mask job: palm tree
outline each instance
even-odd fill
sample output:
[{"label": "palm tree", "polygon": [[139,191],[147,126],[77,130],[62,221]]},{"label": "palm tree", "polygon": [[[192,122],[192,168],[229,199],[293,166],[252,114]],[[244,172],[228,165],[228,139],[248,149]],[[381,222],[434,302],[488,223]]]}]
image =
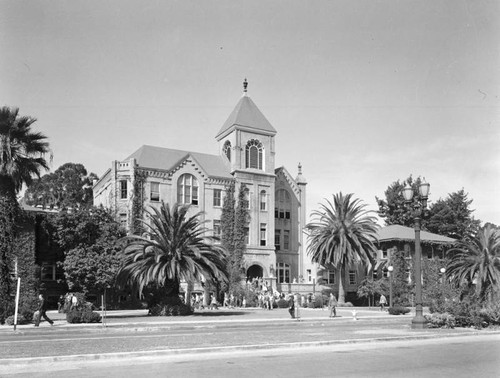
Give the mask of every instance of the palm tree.
[{"label": "palm tree", "polygon": [[500,231],[495,229],[489,225],[480,230],[475,238],[470,241],[460,241],[457,246],[449,250],[450,260],[446,269],[446,275],[456,286],[460,286],[464,282],[471,286],[475,283],[475,293],[481,300],[492,299],[493,294],[500,292]]},{"label": "palm tree", "polygon": [[48,169],[48,163],[43,156],[50,151],[45,136],[41,133],[32,131],[31,127],[36,119],[29,117],[21,117],[17,108],[11,109],[3,106],[0,110],[0,322],[2,317],[1,309],[9,299],[10,287],[8,262],[13,252],[15,217],[19,209],[16,196],[24,184],[29,185],[32,181],[34,176],[40,176],[42,169]]},{"label": "palm tree", "polygon": [[369,214],[373,212],[365,210],[365,205],[358,199],[352,200],[353,193],[344,196],[341,192],[333,196],[333,203],[328,200],[317,210],[312,213],[313,221],[306,226],[309,236],[308,253],[313,261],[323,266],[336,268],[339,275],[339,303],[345,303],[345,293],[344,289],[346,269],[351,265],[361,263],[371,269],[373,261],[372,253],[376,250],[375,244],[378,227],[375,221],[377,219]]},{"label": "palm tree", "polygon": [[128,284],[138,288],[140,294],[145,287],[154,287],[163,290],[167,298],[164,303],[178,303],[179,299],[180,281],[184,280],[189,283],[204,280],[214,282],[227,281],[226,266],[226,252],[217,242],[218,238],[204,235],[208,230],[203,226],[205,222],[200,221],[201,212],[188,217],[189,206],[183,206],[175,204],[170,208],[168,204],[162,203],[159,209],[153,208],[145,212],[149,215],[150,223],[141,219],[142,226],[145,231],[142,236],[131,235],[124,239],[130,243],[124,248],[124,263],[118,274],[117,279],[119,284]]}]

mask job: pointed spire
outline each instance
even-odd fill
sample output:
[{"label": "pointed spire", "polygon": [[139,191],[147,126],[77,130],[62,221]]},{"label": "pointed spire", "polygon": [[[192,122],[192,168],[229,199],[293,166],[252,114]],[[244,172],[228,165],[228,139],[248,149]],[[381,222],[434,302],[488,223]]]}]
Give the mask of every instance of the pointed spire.
[{"label": "pointed spire", "polygon": [[243,96],[246,96],[247,94],[247,89],[248,85],[247,78],[245,78],[243,84]]},{"label": "pointed spire", "polygon": [[298,184],[307,184],[307,182],[303,175],[302,174],[302,166],[300,162],[299,161],[298,168],[298,174],[295,180],[297,183]]}]

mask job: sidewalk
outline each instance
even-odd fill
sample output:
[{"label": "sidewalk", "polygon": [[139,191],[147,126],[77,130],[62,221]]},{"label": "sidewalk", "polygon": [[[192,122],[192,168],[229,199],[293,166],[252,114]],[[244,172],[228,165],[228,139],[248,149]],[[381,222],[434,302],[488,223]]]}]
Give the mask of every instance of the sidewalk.
[{"label": "sidewalk", "polygon": [[[160,317],[151,317],[147,315],[148,310],[121,310],[107,311],[105,319],[100,323],[85,323],[73,324],[67,323],[65,314],[54,311],[47,311],[47,316],[55,322],[53,327],[43,320],[37,329],[33,324],[21,325],[16,326],[16,332],[31,332],[48,328],[57,329],[90,330],[98,328],[112,329],[117,328],[123,329],[128,328],[137,330],[141,329],[182,327],[189,326],[204,326],[222,324],[244,324],[281,323],[285,321],[292,321],[286,309],[265,310],[258,308],[233,309],[223,308],[217,310],[196,310],[195,314],[186,316]],[[377,308],[357,307],[355,308],[337,308],[337,318],[330,319],[328,309],[318,309],[300,308],[299,313],[300,318],[295,321],[353,321],[353,311],[356,311],[357,320],[376,319],[394,319],[399,316],[389,315],[387,311],[382,312]],[[13,326],[4,325],[0,327],[0,333],[13,332]],[[405,317],[410,321],[412,315],[408,314],[400,317]]]},{"label": "sidewalk", "polygon": [[[169,317],[147,317],[147,310],[108,311],[107,324],[66,324],[65,315],[52,311],[47,315],[56,322],[54,327],[45,322],[38,328],[31,325],[18,326],[16,333],[11,326],[0,326],[0,365],[30,364],[60,362],[106,360],[220,352],[243,352],[253,350],[301,348],[348,344],[448,338],[452,337],[486,335],[499,335],[500,331],[465,329],[435,329],[413,330],[411,324],[414,313],[396,316],[370,308],[355,308],[358,321],[352,317],[353,308],[338,308],[337,318],[329,318],[327,309],[300,309],[300,320],[290,319],[287,309],[266,310],[251,308],[247,309],[236,309],[204,310],[189,316]],[[45,340],[45,345],[50,342],[50,347],[43,349],[33,347],[33,341]],[[150,345],[152,338],[161,344]]]}]

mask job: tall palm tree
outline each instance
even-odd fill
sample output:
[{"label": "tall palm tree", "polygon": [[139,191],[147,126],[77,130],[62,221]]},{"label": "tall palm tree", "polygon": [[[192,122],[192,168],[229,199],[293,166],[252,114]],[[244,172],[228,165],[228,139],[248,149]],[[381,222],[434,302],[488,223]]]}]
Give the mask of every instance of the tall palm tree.
[{"label": "tall palm tree", "polygon": [[16,199],[16,195],[24,184],[30,185],[34,176],[40,176],[41,171],[48,168],[48,163],[44,156],[50,151],[46,137],[41,133],[32,131],[31,127],[37,119],[19,116],[19,109],[15,108],[1,107],[0,112],[0,323],[2,316],[1,309],[9,299],[10,288],[8,263],[13,251],[15,217],[19,208]]},{"label": "tall palm tree", "polygon": [[166,303],[174,303],[178,301],[181,279],[189,283],[197,280],[220,281],[227,281],[226,264],[226,252],[217,242],[217,238],[204,235],[208,231],[204,226],[204,222],[200,220],[201,212],[188,217],[189,206],[183,206],[175,204],[170,208],[168,204],[162,203],[160,209],[152,208],[146,212],[149,216],[149,221],[140,220],[145,231],[142,236],[131,235],[124,239],[130,243],[124,248],[124,263],[118,274],[117,279],[119,284],[129,284],[138,288],[141,294],[145,286],[153,286],[164,290],[167,298]]},{"label": "tall palm tree", "polygon": [[308,253],[313,261],[325,267],[334,267],[339,274],[339,303],[345,303],[345,292],[344,287],[346,270],[349,266],[360,263],[370,268],[373,263],[372,253],[377,250],[374,244],[377,237],[378,226],[375,217],[370,215],[372,211],[365,210],[366,205],[362,204],[359,199],[352,199],[353,193],[344,196],[341,192],[333,196],[333,203],[328,200],[317,210],[312,213],[313,221],[305,226],[309,234],[309,240]]},{"label": "tall palm tree", "polygon": [[448,251],[450,258],[446,271],[447,277],[458,286],[465,282],[470,285],[475,284],[475,293],[481,300],[492,299],[493,294],[500,292],[500,231],[493,228],[489,225],[481,229],[473,240],[459,242],[458,246],[453,248]]}]

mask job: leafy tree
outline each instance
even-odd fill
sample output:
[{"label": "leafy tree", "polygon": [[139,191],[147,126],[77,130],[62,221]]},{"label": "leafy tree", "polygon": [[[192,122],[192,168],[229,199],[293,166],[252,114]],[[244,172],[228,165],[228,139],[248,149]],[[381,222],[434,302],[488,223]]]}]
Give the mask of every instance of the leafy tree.
[{"label": "leafy tree", "polygon": [[388,286],[387,279],[379,279],[375,280],[371,278],[367,277],[362,280],[357,290],[357,296],[360,298],[368,298],[369,306],[374,305],[374,296],[383,294],[388,295],[389,291],[388,290]]},{"label": "leafy tree", "polygon": [[[409,269],[409,265],[404,251],[400,251],[395,248],[391,254],[391,264],[393,267],[393,271],[390,278],[392,280],[393,294],[393,305],[408,306],[410,302],[409,298],[413,285],[409,283],[409,277],[408,273]],[[414,276],[410,282],[414,283]]]},{"label": "leafy tree", "polygon": [[176,304],[180,303],[179,295],[181,279],[190,282],[205,279],[212,282],[227,281],[225,250],[217,242],[218,238],[205,235],[208,230],[204,226],[204,222],[200,221],[201,212],[188,217],[189,206],[173,205],[162,203],[160,209],[152,208],[147,212],[149,216],[149,222],[143,220],[142,226],[145,231],[143,236],[131,235],[123,239],[128,243],[123,250],[124,262],[118,274],[118,282],[122,285],[128,284],[137,287],[141,294],[144,288],[152,287],[163,293],[165,303]]},{"label": "leafy tree", "polygon": [[457,192],[452,193],[444,200],[440,199],[430,207],[430,216],[426,223],[426,228],[431,232],[453,238],[459,240],[466,239],[471,240],[477,232],[480,226],[480,221],[475,219],[472,215],[473,211],[469,208],[473,201],[467,198],[468,194],[462,189]]},{"label": "leafy tree", "polygon": [[[418,193],[418,188],[422,181],[419,176],[415,181],[411,175],[404,181],[400,182],[400,180],[395,181],[388,187],[384,193],[385,195],[385,199],[376,198],[377,203],[379,208],[378,215],[385,220],[385,225],[391,225],[395,224],[409,227],[413,227],[413,223],[414,221],[407,209],[404,199],[402,195],[402,191],[407,184],[412,187],[415,193]],[[417,198],[415,195],[413,202],[417,202]]]},{"label": "leafy tree", "polygon": [[340,193],[333,196],[333,203],[326,199],[326,204],[322,204],[320,210],[316,210],[312,214],[313,221],[305,226],[309,234],[309,240],[308,253],[313,261],[325,267],[334,266],[339,274],[339,303],[345,303],[345,273],[349,266],[360,263],[369,267],[373,264],[373,252],[377,249],[375,244],[378,228],[375,217],[371,216],[371,211],[365,210],[366,205],[362,204],[359,199],[352,200],[352,194],[344,195]]},{"label": "leafy tree", "polygon": [[106,288],[113,286],[117,272],[121,265],[121,250],[118,240],[125,236],[125,231],[113,218],[110,213],[101,208],[93,208],[92,210],[82,209],[72,213],[63,213],[58,220],[58,226],[59,244],[65,249],[65,258],[62,264],[68,286],[72,290],[85,292],[101,292]]},{"label": "leafy tree", "polygon": [[234,180],[226,189],[223,205],[221,221],[221,244],[228,254],[227,265],[228,279],[227,290],[236,293],[242,290],[241,286],[243,263],[243,258],[246,247],[245,239],[246,237],[245,229],[248,222],[248,205],[245,193],[245,186],[241,185],[238,192],[238,202],[234,199],[235,187]]},{"label": "leafy tree", "polygon": [[450,261],[447,267],[446,272],[447,277],[458,287],[465,283],[470,287],[475,286],[475,294],[481,300],[492,300],[495,294],[497,295],[500,291],[500,231],[496,230],[489,226],[481,228],[474,240],[468,241],[461,241],[458,246],[449,250]]},{"label": "leafy tree", "polygon": [[33,131],[32,126],[36,119],[19,115],[19,109],[15,108],[1,107],[0,112],[0,323],[3,323],[5,316],[5,310],[10,299],[10,293],[9,270],[8,261],[12,257],[15,234],[16,217],[19,213],[19,207],[16,199],[16,195],[24,184],[30,185],[34,176],[40,176],[42,169],[48,169],[48,164],[44,156],[50,151],[46,138],[42,133]]},{"label": "leafy tree", "polygon": [[26,192],[24,197],[27,204],[35,206],[41,206],[44,208],[52,208],[56,207],[62,209],[87,207],[92,206],[93,200],[92,185],[94,180],[98,178],[94,173],[88,174],[83,164],[67,163],[60,167],[53,173],[47,174],[34,181],[32,186]]}]

